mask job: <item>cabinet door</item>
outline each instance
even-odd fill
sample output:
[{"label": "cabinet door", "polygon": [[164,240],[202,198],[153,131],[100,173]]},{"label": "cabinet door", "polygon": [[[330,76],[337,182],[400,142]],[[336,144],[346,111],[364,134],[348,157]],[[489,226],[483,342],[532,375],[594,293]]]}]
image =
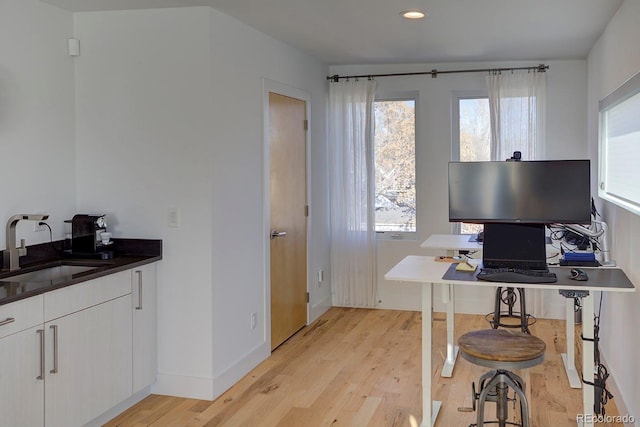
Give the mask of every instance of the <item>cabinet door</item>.
[{"label": "cabinet door", "polygon": [[130,396],[132,392],[132,332],[131,295],[129,294],[46,323],[45,330],[47,335],[45,396],[45,423],[47,427],[63,427],[83,425]]},{"label": "cabinet door", "polygon": [[44,380],[37,378],[42,375],[40,359],[42,354],[41,342],[42,326],[25,330],[0,339],[0,426],[44,426]]},{"label": "cabinet door", "polygon": [[133,392],[135,393],[155,382],[157,369],[157,299],[156,264],[148,264],[132,270],[133,320]]}]

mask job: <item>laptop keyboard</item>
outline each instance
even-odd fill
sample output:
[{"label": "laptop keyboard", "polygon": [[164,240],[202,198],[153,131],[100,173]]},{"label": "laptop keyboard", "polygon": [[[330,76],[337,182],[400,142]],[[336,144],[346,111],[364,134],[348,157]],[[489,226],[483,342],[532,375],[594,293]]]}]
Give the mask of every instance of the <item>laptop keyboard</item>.
[{"label": "laptop keyboard", "polygon": [[497,268],[493,269],[487,268],[482,268],[476,276],[480,280],[509,283],[552,283],[557,282],[556,274],[546,271],[511,268]]}]

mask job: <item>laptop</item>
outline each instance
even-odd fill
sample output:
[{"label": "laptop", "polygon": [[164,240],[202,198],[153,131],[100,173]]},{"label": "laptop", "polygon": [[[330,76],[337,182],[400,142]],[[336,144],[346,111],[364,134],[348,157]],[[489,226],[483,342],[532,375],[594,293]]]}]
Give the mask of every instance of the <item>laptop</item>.
[{"label": "laptop", "polygon": [[486,223],[484,227],[483,258],[483,268],[509,268],[548,271],[546,259],[546,245],[545,224],[499,223]]}]

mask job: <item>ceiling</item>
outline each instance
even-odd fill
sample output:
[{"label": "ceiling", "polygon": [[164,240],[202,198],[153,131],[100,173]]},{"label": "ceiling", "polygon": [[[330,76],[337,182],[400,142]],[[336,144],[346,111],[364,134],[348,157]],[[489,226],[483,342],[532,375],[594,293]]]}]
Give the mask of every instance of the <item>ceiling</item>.
[{"label": "ceiling", "polygon": [[[333,0],[41,0],[65,9],[75,11],[136,9],[189,6],[210,6],[247,24],[264,33],[307,52],[330,65],[480,61],[523,60],[584,59],[593,45],[621,4],[622,0]],[[401,11],[416,8],[429,13],[427,19],[412,21],[399,17]]]}]

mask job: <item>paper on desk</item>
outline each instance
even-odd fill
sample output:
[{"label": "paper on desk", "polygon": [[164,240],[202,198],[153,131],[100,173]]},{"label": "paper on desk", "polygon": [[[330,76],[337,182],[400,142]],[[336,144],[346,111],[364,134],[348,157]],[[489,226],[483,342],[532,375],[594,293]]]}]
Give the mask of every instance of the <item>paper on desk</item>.
[{"label": "paper on desk", "polygon": [[467,271],[471,272],[476,270],[477,265],[473,264],[473,265],[468,262],[457,263],[456,270],[459,271]]}]

